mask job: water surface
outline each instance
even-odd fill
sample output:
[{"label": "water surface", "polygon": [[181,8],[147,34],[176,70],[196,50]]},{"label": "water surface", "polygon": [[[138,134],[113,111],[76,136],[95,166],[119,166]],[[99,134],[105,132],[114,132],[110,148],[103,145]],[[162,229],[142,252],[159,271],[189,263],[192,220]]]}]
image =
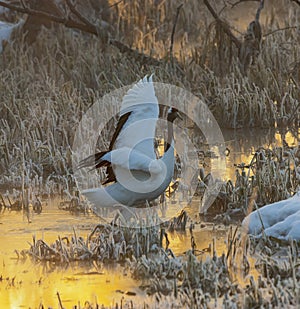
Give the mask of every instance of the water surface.
[{"label": "water surface", "polygon": [[[129,271],[115,263],[103,266],[92,264],[75,264],[59,267],[49,264],[34,263],[29,257],[25,260],[17,258],[15,250],[28,249],[34,234],[37,239],[42,239],[49,243],[53,242],[60,236],[72,237],[74,227],[77,235],[85,238],[91,231],[95,224],[99,223],[99,218],[91,214],[87,215],[76,215],[58,209],[58,201],[54,200],[43,207],[43,211],[40,215],[34,214],[30,215],[31,223],[22,212],[10,211],[5,211],[0,214],[0,275],[2,279],[0,283],[0,308],[19,308],[38,307],[41,303],[48,306],[58,307],[58,301],[57,292],[59,292],[62,303],[68,308],[80,301],[81,305],[87,300],[100,304],[110,305],[121,300],[122,296],[135,301],[143,301],[148,298],[143,291],[138,288],[140,283],[131,278]],[[218,254],[221,254],[226,248],[225,240],[226,232],[223,228],[214,228],[208,224],[208,228],[198,229],[193,232],[198,250],[207,249],[215,236]],[[181,255],[186,251],[191,249],[190,240],[191,234],[188,231],[169,233],[170,247],[176,255]],[[138,294],[135,296],[129,296],[125,294],[129,291]]]},{"label": "water surface", "polygon": [[[58,199],[50,202],[43,209],[42,213],[38,215],[31,213],[29,218],[21,212],[10,211],[6,210],[0,214],[0,308],[38,308],[41,303],[45,306],[59,307],[57,293],[58,291],[64,307],[70,308],[79,302],[82,306],[86,300],[99,304],[110,305],[121,300],[123,296],[136,302],[142,303],[148,299],[144,292],[138,288],[140,283],[132,279],[128,270],[116,264],[112,264],[104,266],[92,264],[81,265],[73,264],[66,267],[54,267],[49,264],[43,266],[35,263],[28,258],[24,260],[18,259],[15,250],[28,249],[33,235],[38,239],[42,239],[49,243],[53,242],[59,236],[72,236],[74,227],[78,236],[86,237],[100,219],[92,214],[84,215],[76,215],[58,209]],[[298,144],[297,138],[290,132],[277,132],[268,130],[250,131],[223,130],[226,146],[230,149],[230,153],[226,160],[226,174],[224,180],[233,179],[237,163],[249,163],[256,149],[260,147],[281,146],[283,138],[291,147]],[[226,244],[228,228],[210,223],[199,223],[193,233],[198,250],[205,250],[215,241],[217,253],[220,255],[227,250]],[[182,255],[191,248],[191,236],[189,230],[185,232],[179,232],[169,233],[170,247],[176,255]],[[199,201],[195,200],[188,208],[193,221],[199,220],[196,215],[199,208]],[[136,297],[126,295],[127,291],[136,293]],[[237,280],[241,282],[245,279],[238,275]]]}]

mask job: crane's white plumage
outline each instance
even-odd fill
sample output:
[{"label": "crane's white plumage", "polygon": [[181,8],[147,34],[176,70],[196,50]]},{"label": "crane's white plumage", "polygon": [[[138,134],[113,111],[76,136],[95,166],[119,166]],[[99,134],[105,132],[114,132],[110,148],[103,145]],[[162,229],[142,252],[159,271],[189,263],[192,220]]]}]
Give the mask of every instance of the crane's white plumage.
[{"label": "crane's white plumage", "polygon": [[151,159],[150,157],[137,150],[127,147],[123,147],[121,148],[115,149],[109,152],[102,156],[102,160],[108,161],[113,164],[115,168],[120,168],[127,169],[132,171],[136,170],[137,171],[141,171],[151,173],[159,173],[161,170],[160,161]]},{"label": "crane's white plumage", "polygon": [[122,100],[122,104],[120,112],[120,117],[124,116],[125,114],[130,113],[128,118],[114,143],[114,149],[125,147],[133,148],[143,153],[153,159],[157,159],[153,145],[153,139],[155,135],[156,124],[159,116],[159,110],[158,101],[155,92],[151,75],[147,80],[147,76],[142,79],[129,90]]},{"label": "crane's white plumage", "polygon": [[123,98],[120,114],[120,119],[108,151],[103,152],[93,155],[82,161],[81,167],[87,167],[93,165],[97,167],[105,166],[109,166],[109,177],[114,173],[112,179],[116,182],[108,186],[92,189],[87,189],[82,192],[95,206],[104,207],[109,207],[121,205],[132,206],[152,200],[160,196],[166,189],[170,183],[173,176],[174,166],[174,152],[173,129],[172,124],[178,114],[176,109],[170,109],[168,113],[168,146],[163,156],[159,160],[156,156],[154,145],[155,130],[159,114],[159,107],[152,80],[152,76],[149,79],[145,77],[132,87]]},{"label": "crane's white plumage", "polygon": [[[88,200],[96,206],[103,207],[110,207],[122,205],[129,206],[134,206],[141,203],[155,199],[161,195],[166,189],[170,183],[173,176],[174,164],[174,148],[170,147],[169,151],[159,160],[166,166],[166,173],[159,174],[154,174],[154,177],[148,177],[152,174],[139,170],[124,170],[124,172],[131,172],[135,178],[140,180],[135,187],[134,191],[129,189],[118,181],[118,171],[117,174],[117,182],[111,185],[94,189],[88,189],[81,192],[88,198]],[[148,182],[143,185],[143,179]],[[119,174],[123,175],[122,171],[119,170]]]},{"label": "crane's white plumage", "polygon": [[300,191],[292,197],[278,202],[267,205],[253,212],[244,219],[242,224],[249,233],[254,235],[261,236],[263,232],[265,235],[287,240],[291,238],[292,239],[300,240]]},{"label": "crane's white plumage", "polygon": [[136,110],[137,107],[141,108],[141,105],[146,104],[153,104],[152,116],[158,117],[158,102],[153,85],[152,75],[148,78],[146,76],[133,86],[122,99],[122,105],[120,111],[120,116],[121,116],[128,112],[134,111],[138,112],[141,110]]}]

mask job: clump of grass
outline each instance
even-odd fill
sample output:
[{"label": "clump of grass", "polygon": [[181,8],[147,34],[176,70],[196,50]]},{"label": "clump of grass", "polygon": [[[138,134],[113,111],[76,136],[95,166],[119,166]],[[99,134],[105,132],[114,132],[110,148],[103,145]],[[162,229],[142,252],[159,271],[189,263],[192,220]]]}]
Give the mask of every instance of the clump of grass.
[{"label": "clump of grass", "polygon": [[[204,177],[199,182],[197,193],[201,198],[208,181],[219,183],[220,187],[220,191],[215,201],[207,211],[208,214],[219,214],[215,219],[220,219],[225,223],[229,223],[231,219],[230,216],[242,216],[249,213],[253,200],[260,207],[272,203],[289,198],[295,194],[299,189],[299,147],[290,147],[284,144],[284,147],[275,147],[270,149],[261,147],[255,152],[249,164],[241,163],[236,165],[235,181],[231,180],[220,183],[220,180],[213,180],[209,174]],[[219,213],[222,209],[222,214]]]},{"label": "clump of grass", "polygon": [[[210,246],[211,250],[205,255],[199,255],[197,250],[189,250],[181,256],[177,256],[168,248],[164,248],[161,239],[162,235],[158,228],[150,229],[134,229],[102,224],[104,225],[97,225],[85,240],[75,234],[71,237],[59,238],[54,244],[48,245],[40,240],[34,242],[29,250],[20,252],[20,256],[29,255],[37,261],[49,261],[58,265],[64,265],[73,261],[91,262],[102,263],[115,261],[130,269],[132,276],[141,282],[140,288],[146,291],[151,298],[142,304],[147,307],[160,306],[168,309],[172,303],[176,303],[177,308],[189,308],[208,307],[214,305],[218,306],[222,305],[226,308],[265,307],[269,305],[283,307],[287,305],[296,307],[298,303],[298,294],[297,282],[299,275],[298,246],[295,242],[291,243],[284,249],[285,244],[271,239],[256,239],[240,233],[238,228],[229,230],[227,242],[227,251],[217,256],[215,242]],[[141,306],[140,301],[126,301],[122,298],[121,303],[125,306]],[[257,258],[255,266],[260,274],[258,276],[254,274],[250,260],[253,256]],[[236,281],[237,273],[241,273],[245,281]],[[89,308],[97,308],[97,304],[89,303]]]},{"label": "clump of grass", "polygon": [[38,261],[49,261],[57,263],[69,263],[77,261],[83,261],[116,262],[125,262],[125,259],[138,258],[143,254],[147,255],[152,251],[160,247],[160,239],[157,227],[149,228],[144,228],[138,229],[134,232],[128,228],[124,228],[112,225],[105,224],[101,224],[96,226],[90,234],[85,238],[76,235],[75,229],[73,237],[59,237],[53,244],[48,244],[41,239],[37,240],[33,236],[33,242],[28,250],[23,250],[20,254],[22,257],[27,255]]}]

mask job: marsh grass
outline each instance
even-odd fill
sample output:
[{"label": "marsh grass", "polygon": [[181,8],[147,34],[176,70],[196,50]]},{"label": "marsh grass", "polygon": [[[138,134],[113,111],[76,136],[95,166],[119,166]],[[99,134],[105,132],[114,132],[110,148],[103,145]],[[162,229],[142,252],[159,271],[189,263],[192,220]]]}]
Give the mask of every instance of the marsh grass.
[{"label": "marsh grass", "polygon": [[[51,181],[64,183],[67,188],[72,187],[71,149],[74,131],[83,113],[98,99],[106,93],[136,81],[147,73],[155,72],[155,80],[177,85],[191,91],[207,104],[221,126],[233,128],[248,127],[272,127],[277,124],[299,124],[299,80],[293,69],[299,58],[299,35],[295,28],[276,32],[265,37],[258,61],[250,70],[248,76],[243,76],[239,72],[235,49],[210,19],[203,6],[192,0],[182,8],[178,18],[174,49],[177,70],[167,62],[162,62],[160,67],[143,64],[92,36],[58,26],[53,30],[43,29],[35,43],[31,47],[26,47],[20,34],[12,45],[7,45],[0,59],[0,100],[1,124],[0,143],[1,151],[0,168],[2,185],[21,185],[20,175],[24,174],[25,187],[29,187],[34,180],[41,181],[45,187],[50,186]],[[129,45],[159,59],[168,59],[169,39],[178,2],[174,1],[151,2],[145,1],[125,1],[112,8],[110,13],[115,27],[114,35]],[[297,12],[289,11],[290,19],[286,19],[285,26],[298,27],[299,19]],[[270,18],[267,24],[263,25],[264,34],[274,30],[278,27],[274,18]],[[22,166],[22,155],[26,161]]]},{"label": "marsh grass", "polygon": [[247,164],[243,162],[236,164],[235,179],[225,182],[217,179],[213,179],[209,173],[200,179],[198,185],[196,193],[202,199],[206,187],[209,182],[219,185],[220,190],[214,202],[203,215],[215,215],[214,219],[222,222],[226,224],[233,222],[234,218],[238,220],[242,218],[253,210],[254,206],[258,208],[271,203],[286,199],[294,195],[299,189],[300,182],[299,171],[299,147],[289,147],[286,143],[283,147],[275,147],[267,148],[261,147],[255,151],[251,160]]},{"label": "marsh grass", "polygon": [[[98,99],[107,92],[136,81],[142,76],[150,72],[156,72],[155,79],[187,88],[206,102],[221,126],[234,128],[243,127],[271,127],[278,123],[287,123],[291,116],[294,124],[298,122],[299,85],[297,79],[288,68],[292,67],[299,57],[298,32],[293,29],[277,32],[266,37],[263,43],[261,54],[255,67],[250,70],[249,76],[244,77],[240,74],[232,45],[220,32],[221,30],[204,15],[202,6],[193,1],[183,7],[179,15],[175,43],[175,56],[181,68],[181,74],[166,63],[156,67],[142,64],[92,36],[58,26],[53,31],[44,29],[33,46],[26,48],[21,37],[12,44],[7,46],[1,57],[0,92],[1,130],[0,143],[2,155],[0,164],[1,183],[20,185],[20,176],[24,170],[26,186],[30,186],[30,180],[41,177],[44,184],[52,180],[65,183],[67,187],[72,185],[71,148],[74,131],[83,113]],[[169,51],[168,39],[173,25],[173,18],[179,1],[147,2],[126,1],[112,8],[111,14],[117,37],[129,45],[157,58],[166,58]],[[287,20],[285,26],[298,26],[298,13],[289,12],[293,19]],[[264,33],[274,30],[277,26],[273,18],[264,26]],[[20,163],[23,155],[25,160],[25,166]],[[219,74],[218,70],[232,73],[226,74]],[[233,55],[228,55],[227,50],[232,50]],[[22,150],[22,140],[26,148]]]},{"label": "marsh grass", "polygon": [[[111,11],[114,29],[112,35],[132,47],[161,60],[161,66],[149,65],[120,52],[114,47],[92,36],[58,26],[54,30],[43,29],[35,43],[29,47],[25,46],[22,36],[6,47],[0,58],[0,150],[0,188],[17,187],[38,194],[45,192],[60,192],[61,186],[71,192],[74,182],[71,164],[71,149],[75,130],[83,114],[97,100],[110,91],[137,81],[144,75],[155,72],[155,80],[176,85],[191,91],[206,103],[222,127],[238,128],[243,127],[273,127],[299,124],[299,74],[296,67],[300,57],[299,40],[299,12],[291,9],[285,19],[285,27],[296,27],[265,36],[257,62],[249,70],[245,77],[241,74],[237,60],[237,51],[210,18],[205,8],[196,1],[188,1],[180,11],[177,24],[174,48],[174,64],[169,61],[170,36],[176,10],[181,1],[123,1]],[[259,247],[254,240],[248,240],[232,232],[228,239],[228,252],[218,257],[213,248],[211,255],[205,258],[196,257],[194,247],[181,258],[175,257],[171,250],[162,246],[162,239],[166,235],[156,230],[149,233],[144,230],[138,231],[103,225],[96,228],[86,240],[76,236],[76,231],[71,238],[59,238],[53,245],[34,239],[29,250],[25,252],[37,260],[64,263],[86,259],[113,260],[123,263],[127,257],[133,276],[152,279],[144,287],[150,294],[154,293],[153,303],[143,307],[182,308],[195,308],[221,305],[225,308],[269,307],[268,302],[279,307],[299,305],[299,290],[297,282],[299,274],[296,245],[291,249],[287,264],[269,258],[279,246],[270,248],[265,245],[271,239],[263,239],[260,244],[266,249],[260,252],[263,271],[259,280],[251,277],[245,289],[232,280],[230,269],[241,268],[246,274],[249,270],[249,246],[256,253]],[[299,158],[298,149],[258,149],[251,164],[253,178],[243,166],[238,170],[236,183],[227,183],[222,191],[229,193],[229,208],[246,207],[255,186],[259,205],[285,198],[297,190],[299,183]],[[263,26],[263,35],[279,28],[272,15]],[[86,303],[86,307],[99,306]]]},{"label": "marsh grass", "polygon": [[[150,296],[147,301],[137,300],[126,300],[126,295],[119,301],[127,308],[143,306],[147,308],[161,307],[166,308],[194,308],[214,306],[228,308],[247,308],[260,307],[264,308],[289,306],[295,309],[299,304],[298,295],[299,291],[298,282],[300,274],[298,253],[299,249],[297,242],[288,242],[282,243],[278,240],[269,238],[252,238],[240,231],[237,227],[229,229],[227,241],[227,251],[220,255],[216,253],[215,241],[212,242],[211,251],[204,254],[196,255],[190,250],[180,256],[175,256],[171,250],[163,247],[159,239],[160,229],[144,230],[122,229],[109,225],[97,225],[85,240],[75,234],[71,238],[61,237],[52,245],[48,245],[40,240],[35,240],[30,249],[21,252],[20,259],[28,255],[36,260],[45,263],[49,262],[53,271],[54,263],[56,267],[72,262],[60,257],[72,254],[78,257],[74,260],[87,263],[92,262],[97,265],[97,269],[101,269],[101,264],[110,261],[120,262],[125,268],[130,270],[131,275],[140,282],[140,288]],[[129,256],[124,249],[129,248],[127,239],[133,239]],[[83,308],[98,308],[96,303],[89,302],[89,306]],[[152,246],[145,246],[147,237],[152,242]],[[61,253],[59,259],[53,255],[54,250]],[[94,251],[97,255],[96,259],[92,253],[87,254],[88,250]],[[244,279],[236,280],[239,272]],[[253,265],[253,256],[257,259]],[[113,305],[106,308],[118,308]],[[42,254],[43,260],[37,257]],[[106,254],[112,254],[109,258]],[[255,266],[257,273],[253,270]]]}]

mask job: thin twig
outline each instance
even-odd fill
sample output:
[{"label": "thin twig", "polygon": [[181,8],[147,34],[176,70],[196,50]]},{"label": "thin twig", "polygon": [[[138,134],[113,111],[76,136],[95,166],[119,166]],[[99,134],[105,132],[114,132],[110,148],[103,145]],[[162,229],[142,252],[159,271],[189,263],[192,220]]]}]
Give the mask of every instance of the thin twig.
[{"label": "thin twig", "polygon": [[221,15],[223,11],[227,8],[227,4],[225,2],[222,8],[218,13],[219,17]]},{"label": "thin twig", "polygon": [[60,309],[64,309],[62,303],[59,292],[57,292],[58,302],[59,300]]},{"label": "thin twig", "polygon": [[297,114],[298,113],[296,113],[300,106],[300,101],[298,104],[294,109],[290,115],[290,116],[287,123],[290,124],[293,120]]},{"label": "thin twig", "polygon": [[2,201],[3,206],[6,208],[8,207],[6,205],[4,199],[1,193],[0,192],[0,197]]},{"label": "thin twig", "polygon": [[20,0],[21,3],[23,8],[26,8],[27,7],[25,3],[24,4],[24,0]]},{"label": "thin twig", "polygon": [[171,35],[170,53],[170,58],[172,62],[173,56],[173,50],[174,38],[176,27],[176,25],[177,23],[180,10],[182,8],[183,4],[182,4],[177,7],[177,9],[176,14],[173,27]]},{"label": "thin twig", "polygon": [[209,0],[204,0],[204,4],[205,4],[212,15],[216,20],[220,20],[218,15],[214,10],[208,1]]},{"label": "thin twig", "polygon": [[115,6],[117,6],[122,2],[124,1],[122,0],[119,1],[109,6],[108,8],[104,9],[104,11],[108,10]]},{"label": "thin twig", "polygon": [[261,0],[240,0],[234,3],[233,4],[229,2],[231,4],[231,8],[233,8],[239,4],[243,2],[248,2],[253,1],[254,2],[258,2]]},{"label": "thin twig", "polygon": [[91,27],[95,27],[95,25],[94,25],[78,11],[75,6],[71,1],[72,0],[66,0],[66,2],[71,12],[83,23],[90,26]]},{"label": "thin twig", "polygon": [[291,27],[287,27],[276,29],[263,35],[265,37],[266,37],[280,31],[292,29],[297,29],[300,27],[294,26],[289,26]]},{"label": "thin twig", "polygon": [[294,2],[300,6],[300,0],[292,0],[290,1]]},{"label": "thin twig", "polygon": [[254,200],[254,204],[259,218],[261,225],[262,229],[262,233],[265,234],[265,228],[261,214],[259,209],[255,201]]},{"label": "thin twig", "polygon": [[7,197],[8,201],[10,206],[10,208],[12,208],[12,204],[10,199],[8,195]]},{"label": "thin twig", "polygon": [[233,246],[233,244],[236,238],[238,229],[238,226],[236,226],[234,233],[231,239],[230,238],[230,242],[226,257],[226,260],[228,260],[230,254]]}]

